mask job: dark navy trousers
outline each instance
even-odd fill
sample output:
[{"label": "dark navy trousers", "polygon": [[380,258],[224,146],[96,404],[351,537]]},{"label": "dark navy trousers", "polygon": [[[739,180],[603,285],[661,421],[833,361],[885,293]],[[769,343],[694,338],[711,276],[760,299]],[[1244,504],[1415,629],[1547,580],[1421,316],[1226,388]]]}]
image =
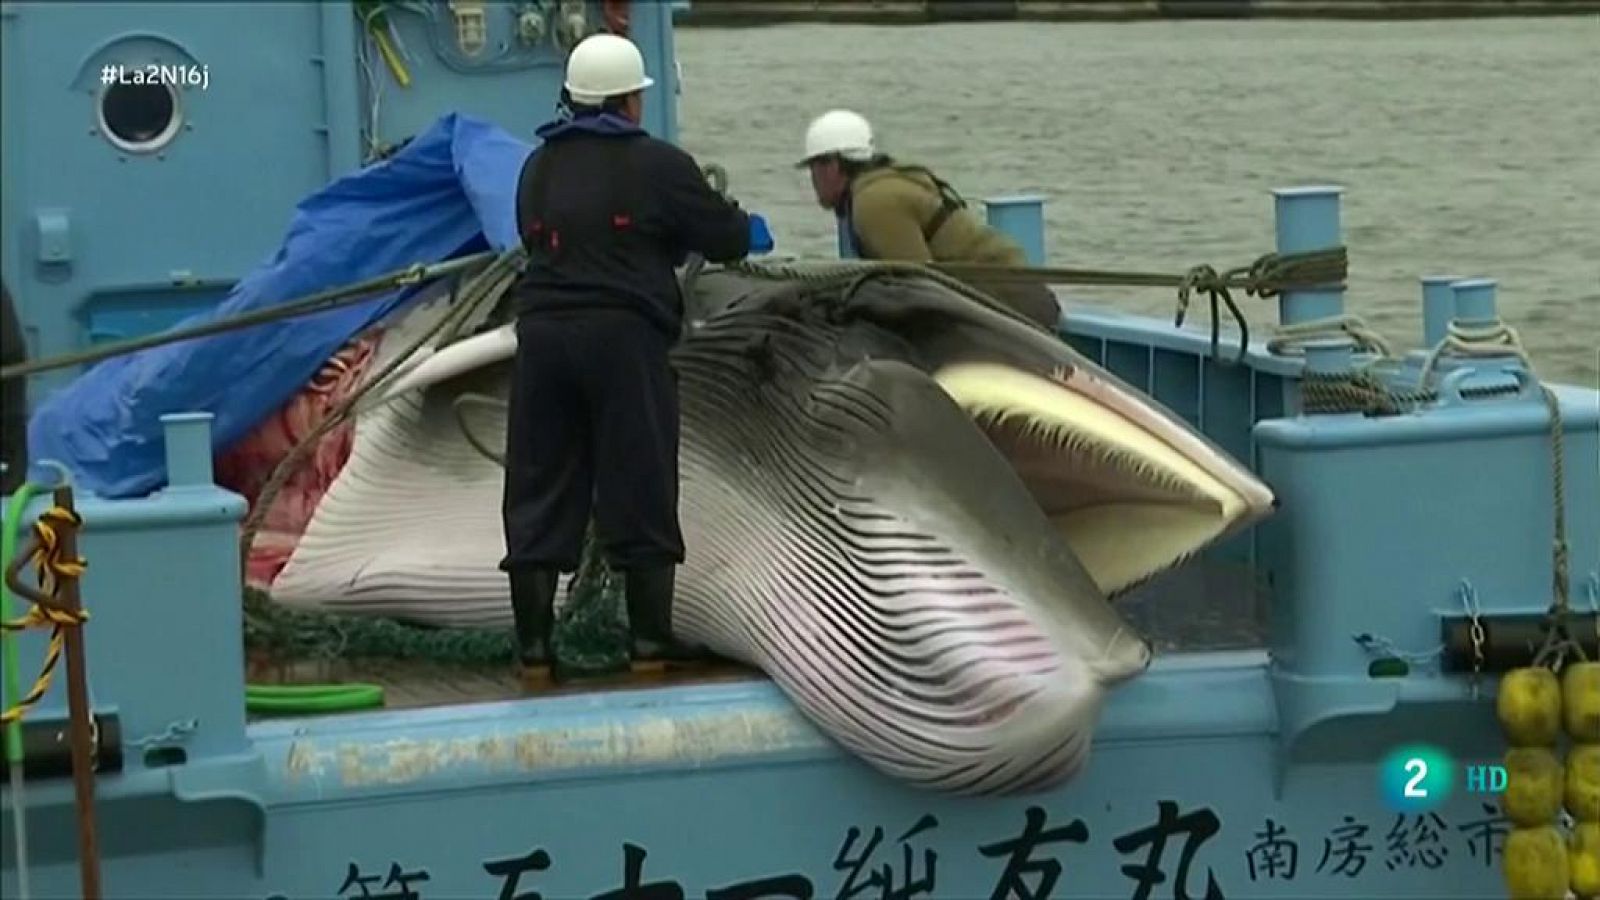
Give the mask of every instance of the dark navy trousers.
[{"label": "dark navy trousers", "polygon": [[679,418],[676,379],[669,362],[670,339],[646,317],[623,308],[524,313],[516,323],[518,342],[509,403],[503,512],[507,553],[500,567],[507,571],[539,569],[576,569],[592,512],[602,547],[612,565],[626,571],[681,564],[685,552],[677,513]]}]

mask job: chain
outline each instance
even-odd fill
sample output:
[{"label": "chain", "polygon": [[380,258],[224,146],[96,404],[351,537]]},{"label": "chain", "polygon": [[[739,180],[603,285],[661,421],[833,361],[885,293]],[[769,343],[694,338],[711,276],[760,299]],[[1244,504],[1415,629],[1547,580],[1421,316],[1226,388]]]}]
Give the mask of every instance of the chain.
[{"label": "chain", "polygon": [[1481,610],[1475,591],[1469,581],[1463,578],[1457,590],[1470,621],[1469,632],[1473,647],[1473,666],[1471,680],[1472,699],[1476,701],[1480,697],[1481,677],[1486,661],[1484,650],[1486,634],[1481,617]]},{"label": "chain", "polygon": [[1425,652],[1407,651],[1401,648],[1390,639],[1383,636],[1369,633],[1361,633],[1351,636],[1354,642],[1370,655],[1389,657],[1418,665],[1429,664],[1443,655],[1446,648],[1441,644]]},{"label": "chain", "polygon": [[128,741],[130,746],[140,749],[144,749],[183,743],[198,729],[199,724],[197,719],[190,718],[171,722],[162,731],[155,734]]},{"label": "chain", "polygon": [[1596,644],[1600,647],[1600,571],[1592,571],[1585,583],[1586,593],[1592,610],[1596,615],[1594,620]]}]

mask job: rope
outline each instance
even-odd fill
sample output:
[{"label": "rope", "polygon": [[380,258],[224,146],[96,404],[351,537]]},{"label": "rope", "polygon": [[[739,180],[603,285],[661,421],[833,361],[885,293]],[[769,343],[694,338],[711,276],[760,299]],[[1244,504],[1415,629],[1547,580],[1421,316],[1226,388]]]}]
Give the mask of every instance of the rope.
[{"label": "rope", "polygon": [[1486,358],[1508,356],[1517,358],[1531,373],[1534,367],[1515,330],[1497,318],[1493,322],[1480,326],[1466,326],[1453,321],[1449,324],[1446,337],[1426,356],[1419,378],[1420,382],[1425,383],[1440,359],[1449,356],[1473,358]]},{"label": "rope", "polygon": [[364,302],[375,294],[401,287],[417,285],[471,268],[487,261],[494,255],[490,251],[429,266],[416,264],[401,270],[343,287],[321,292],[272,307],[198,325],[103,345],[85,350],[42,359],[27,361],[0,368],[0,380],[8,380],[48,371],[97,362],[165,345],[238,330],[281,320],[313,314]]},{"label": "rope", "polygon": [[1219,272],[1207,264],[1193,267],[1182,274],[1055,267],[1009,266],[947,262],[918,263],[861,260],[803,268],[789,265],[742,262],[726,265],[727,269],[751,276],[824,285],[872,274],[896,274],[926,277],[992,307],[1008,310],[987,294],[972,287],[972,281],[996,285],[1014,283],[1112,287],[1164,287],[1177,289],[1176,326],[1181,327],[1195,295],[1205,294],[1210,301],[1212,357],[1224,362],[1220,352],[1221,307],[1225,307],[1240,329],[1239,351],[1230,364],[1241,363],[1249,345],[1249,324],[1231,295],[1236,289],[1263,299],[1278,296],[1283,290],[1342,287],[1348,272],[1347,249],[1340,247],[1310,252],[1264,255],[1249,265]]},{"label": "rope", "polygon": [[472,430],[466,418],[467,409],[474,406],[490,408],[504,417],[509,407],[505,401],[486,395],[474,393],[463,393],[453,401],[452,406],[458,428],[471,447],[481,455],[504,469],[506,465],[505,454],[492,448]]},{"label": "rope", "polygon": [[[1534,665],[1550,665],[1558,670],[1569,655],[1581,661],[1587,658],[1581,642],[1573,638],[1569,630],[1570,606],[1569,549],[1567,540],[1564,477],[1564,431],[1558,397],[1550,387],[1540,384],[1541,397],[1548,413],[1548,431],[1551,455],[1553,530],[1552,553],[1552,600],[1545,619],[1545,639],[1535,657]],[[1419,375],[1419,383],[1426,384],[1440,360],[1447,357],[1480,358],[1510,357],[1519,361],[1530,374],[1534,373],[1534,365],[1515,329],[1497,318],[1481,325],[1450,324],[1445,338],[1428,353]]]},{"label": "rope", "polygon": [[1307,413],[1330,413],[1359,412],[1368,416],[1396,415],[1432,401],[1435,396],[1432,391],[1403,391],[1392,388],[1366,370],[1358,370],[1351,373],[1329,374],[1306,371],[1302,375],[1301,389],[1302,405]]},{"label": "rope", "polygon": [[12,706],[0,713],[0,723],[20,722],[27,711],[47,693],[65,645],[65,629],[79,627],[90,618],[84,610],[66,610],[56,603],[62,581],[80,578],[87,564],[82,558],[66,559],[60,541],[60,529],[80,527],[82,520],[76,513],[60,506],[52,506],[39,516],[33,527],[34,543],[24,560],[12,565],[17,569],[29,562],[35,566],[40,592],[19,590],[32,604],[23,617],[0,622],[5,631],[19,631],[49,625],[52,629],[41,671],[29,691]]},{"label": "rope", "polygon": [[[1552,549],[1552,603],[1546,618],[1544,644],[1534,662],[1538,665],[1553,657],[1555,668],[1560,669],[1569,653],[1579,661],[1587,661],[1582,642],[1572,636],[1569,629],[1570,608],[1569,553],[1567,540],[1564,494],[1564,434],[1558,398],[1550,388],[1541,386],[1541,391],[1549,416],[1549,435],[1551,443],[1554,523]],[[1518,345],[1517,352],[1526,360],[1526,356]]]},{"label": "rope", "polygon": [[484,306],[504,292],[519,271],[523,258],[523,252],[519,248],[503,254],[476,276],[471,284],[457,294],[453,289],[449,310],[435,323],[425,330],[368,380],[349,395],[290,450],[274,469],[259,493],[243,525],[241,535],[241,559],[247,562],[256,536],[274,500],[298,466],[315,448],[322,438],[349,418],[360,401],[368,394],[392,382],[400,373],[404,364],[435,338],[451,337]]},{"label": "rope", "polygon": [[[282,657],[426,659],[448,663],[497,664],[516,658],[513,636],[499,630],[418,628],[390,619],[339,616],[323,613],[291,610],[275,603],[263,592],[247,588],[243,595],[246,646]],[[499,256],[465,286],[452,291],[449,309],[336,407],[322,421],[291,448],[262,487],[240,532],[241,559],[247,561],[256,537],[275,498],[301,462],[314,451],[321,438],[352,416],[363,399],[400,377],[408,361],[433,340],[448,341],[465,332],[472,322],[493,307],[520,271],[525,257],[520,247]]]},{"label": "rope", "polygon": [[1368,352],[1383,358],[1392,358],[1394,354],[1391,346],[1381,334],[1367,325],[1364,319],[1356,315],[1347,314],[1339,316],[1323,318],[1295,324],[1279,326],[1273,338],[1268,341],[1268,351],[1277,355],[1302,355],[1305,343],[1334,337],[1345,337],[1350,339],[1358,351]]},{"label": "rope", "polygon": [[[1344,336],[1376,357],[1368,365],[1348,374],[1302,373],[1302,404],[1307,412],[1359,412],[1371,416],[1398,414],[1433,401],[1437,394],[1427,389],[1405,391],[1392,388],[1373,374],[1374,367],[1395,357],[1389,343],[1357,316],[1345,315],[1280,327],[1268,350],[1281,354],[1302,349],[1308,341],[1334,335]],[[856,261],[804,269],[785,265],[733,264],[726,268],[755,277],[797,280],[820,286],[849,281],[852,290],[868,277],[895,274],[928,278],[993,308],[1000,307],[996,300],[968,285],[963,277],[1109,286],[1161,286],[1175,283],[1171,276],[1148,273],[1126,273],[1042,267],[1028,269],[947,264]],[[1220,273],[1206,266],[1195,267],[1178,280],[1177,326],[1181,325],[1193,293],[1208,293],[1212,304],[1212,353],[1218,355],[1218,304],[1225,305],[1238,321],[1241,332],[1239,362],[1248,346],[1248,327],[1229,290],[1242,287],[1247,294],[1268,298],[1291,286],[1312,287],[1343,281],[1347,267],[1346,251],[1341,248],[1316,253],[1262,256],[1252,266]],[[1583,647],[1567,631],[1570,614],[1569,557],[1565,522],[1563,433],[1558,399],[1549,387],[1540,386],[1549,414],[1553,479],[1554,537],[1552,553],[1553,598],[1540,659],[1555,657],[1557,667],[1568,653],[1584,659]],[[1515,356],[1531,374],[1535,368],[1516,331],[1498,319],[1481,327],[1451,322],[1446,338],[1427,355],[1417,383],[1426,385],[1439,359],[1449,356],[1476,358]]]}]

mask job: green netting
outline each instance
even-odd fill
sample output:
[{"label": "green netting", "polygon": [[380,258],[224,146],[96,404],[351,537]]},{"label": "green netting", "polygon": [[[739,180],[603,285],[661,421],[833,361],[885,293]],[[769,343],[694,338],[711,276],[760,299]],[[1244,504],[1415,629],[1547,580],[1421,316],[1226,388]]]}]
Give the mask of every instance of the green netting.
[{"label": "green netting", "polygon": [[555,632],[555,651],[560,665],[578,674],[604,674],[628,669],[630,660],[629,637],[625,607],[625,576],[611,567],[599,549],[595,527],[591,519],[579,568],[569,587],[567,599],[558,616]]},{"label": "green netting", "polygon": [[[377,659],[416,660],[462,665],[509,664],[517,657],[512,629],[455,629],[418,626],[387,618],[350,616],[290,608],[274,602],[262,591],[246,588],[244,599],[244,637],[247,649],[277,662]],[[578,573],[569,586],[566,601],[560,608],[555,629],[555,649],[560,665],[575,675],[602,675],[626,670],[630,662],[624,596],[624,576],[611,568],[599,551],[591,523]]]}]

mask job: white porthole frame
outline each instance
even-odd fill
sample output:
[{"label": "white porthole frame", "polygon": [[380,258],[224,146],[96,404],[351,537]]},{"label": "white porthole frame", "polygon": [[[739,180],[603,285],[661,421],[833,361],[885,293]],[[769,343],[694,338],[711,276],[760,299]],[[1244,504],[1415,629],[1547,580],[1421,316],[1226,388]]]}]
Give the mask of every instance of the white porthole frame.
[{"label": "white porthole frame", "polygon": [[112,89],[121,85],[115,84],[105,85],[96,93],[95,112],[97,128],[101,137],[121,152],[138,155],[147,155],[160,152],[168,147],[184,128],[184,113],[182,92],[173,85],[164,82],[153,85],[166,90],[172,104],[172,114],[165,128],[154,137],[146,141],[129,141],[119,136],[110,126],[106,117],[106,101]]}]

